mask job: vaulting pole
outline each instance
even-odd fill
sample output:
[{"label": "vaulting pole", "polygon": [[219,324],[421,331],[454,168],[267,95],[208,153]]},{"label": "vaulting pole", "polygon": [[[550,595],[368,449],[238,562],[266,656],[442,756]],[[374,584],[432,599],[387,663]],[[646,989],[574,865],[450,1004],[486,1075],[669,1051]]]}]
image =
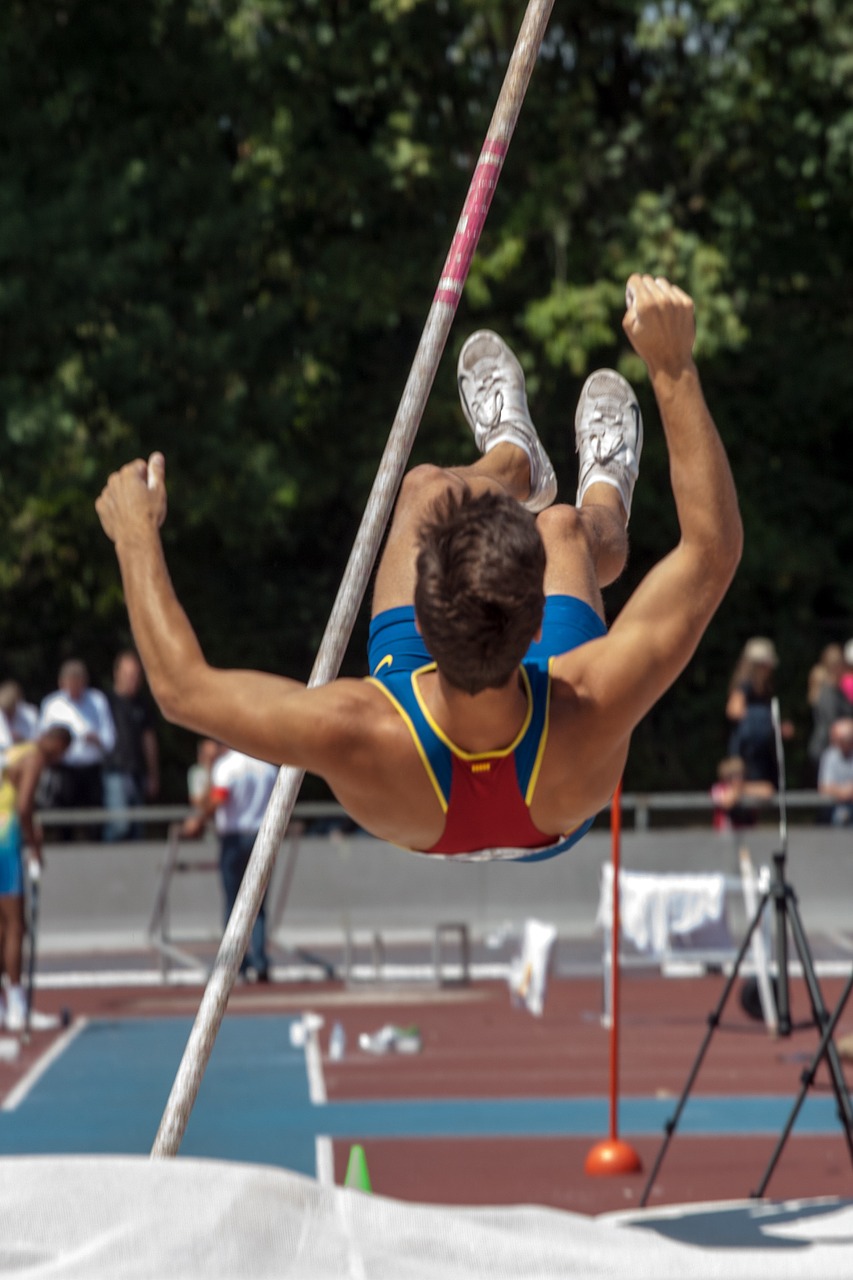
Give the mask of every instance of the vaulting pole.
[{"label": "vaulting pole", "polygon": [[[447,339],[547,27],[554,0],[530,0],[435,295],[368,502],[309,681],[310,686],[322,685],[336,678],[357,617]],[[281,769],[208,982],[152,1148],[152,1157],[173,1156],[179,1148],[246,948],[304,777],[303,771],[286,767]]]}]

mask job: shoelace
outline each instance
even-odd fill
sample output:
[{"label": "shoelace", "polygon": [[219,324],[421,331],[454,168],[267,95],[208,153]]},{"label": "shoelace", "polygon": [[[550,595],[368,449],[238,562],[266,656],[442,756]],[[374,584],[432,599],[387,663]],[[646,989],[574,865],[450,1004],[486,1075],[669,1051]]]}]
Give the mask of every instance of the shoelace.
[{"label": "shoelace", "polygon": [[[471,408],[472,414],[476,421],[487,428],[494,426],[499,422],[504,403],[503,386],[504,379],[498,368],[494,367],[491,371],[477,380],[477,389],[471,400]],[[493,398],[494,412],[490,415],[486,414],[486,404]]]},{"label": "shoelace", "polygon": [[[598,463],[603,463],[618,454],[625,445],[624,427],[621,409],[615,409],[608,412],[597,407],[591,413],[588,425],[582,429],[584,437],[593,444],[593,460]],[[615,438],[611,438],[609,452],[603,453],[607,432],[615,432]]]}]

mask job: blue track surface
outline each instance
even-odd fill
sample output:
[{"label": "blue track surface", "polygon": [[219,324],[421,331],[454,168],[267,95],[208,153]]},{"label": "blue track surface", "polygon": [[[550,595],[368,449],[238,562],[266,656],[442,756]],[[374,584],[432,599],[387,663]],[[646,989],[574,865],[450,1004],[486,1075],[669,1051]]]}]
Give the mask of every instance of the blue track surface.
[{"label": "blue track surface", "polygon": [[[315,1138],[319,1135],[355,1140],[382,1137],[599,1137],[608,1128],[608,1103],[605,1097],[357,1101],[315,1105],[310,1101],[304,1052],[290,1046],[290,1018],[244,1017],[224,1019],[181,1149],[181,1154],[277,1165],[312,1175],[315,1171]],[[185,1017],[151,1020],[93,1021],[75,1038],[14,1111],[0,1113],[0,1154],[148,1153],[193,1023]],[[692,1095],[679,1124],[679,1133],[696,1136],[778,1135],[791,1111],[792,1096],[719,1097]],[[620,1105],[620,1129],[633,1137],[661,1136],[675,1102],[648,1098],[622,1098]],[[840,1130],[833,1096],[811,1094],[806,1100],[794,1129],[797,1134],[837,1134]]]}]

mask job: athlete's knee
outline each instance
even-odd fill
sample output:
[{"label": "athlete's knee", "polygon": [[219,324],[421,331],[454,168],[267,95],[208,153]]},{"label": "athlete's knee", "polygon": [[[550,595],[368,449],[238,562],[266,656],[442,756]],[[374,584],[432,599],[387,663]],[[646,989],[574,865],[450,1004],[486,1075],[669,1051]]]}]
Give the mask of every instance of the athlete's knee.
[{"label": "athlete's knee", "polygon": [[549,547],[569,547],[574,546],[579,550],[588,549],[588,528],[577,507],[566,504],[555,504],[537,515],[537,526],[547,551]]},{"label": "athlete's knee", "polygon": [[423,511],[430,506],[448,490],[463,487],[463,482],[451,472],[433,464],[420,464],[408,471],[403,479],[398,504],[398,511]]},{"label": "athlete's knee", "polygon": [[625,527],[608,508],[597,506],[581,509],[567,505],[557,505],[543,511],[537,518],[551,572],[569,569],[576,573],[591,570],[599,589],[615,581],[624,569],[628,547]]}]

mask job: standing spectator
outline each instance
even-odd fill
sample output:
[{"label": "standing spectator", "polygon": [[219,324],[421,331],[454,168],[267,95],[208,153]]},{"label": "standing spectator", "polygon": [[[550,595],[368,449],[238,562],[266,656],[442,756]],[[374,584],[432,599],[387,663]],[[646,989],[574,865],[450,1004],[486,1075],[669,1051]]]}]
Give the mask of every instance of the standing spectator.
[{"label": "standing spectator", "polygon": [[[769,782],[774,790],[778,789],[779,771],[771,706],[775,690],[775,672],[778,665],[778,656],[772,640],[764,637],[752,637],[745,646],[732,678],[726,708],[726,717],[730,726],[728,755],[743,759],[745,782]],[[782,722],[782,737],[793,737],[793,727],[790,722]]]},{"label": "standing spectator", "polygon": [[[143,674],[140,661],[133,651],[122,651],[115,659],[113,671],[113,688],[105,694],[115,727],[115,742],[113,748],[105,754],[103,770],[104,803],[107,808],[116,812],[141,805],[156,798],[159,791],[159,757],[153,709],[143,693]],[[142,823],[116,817],[104,829],[104,839],[110,841],[139,838],[142,832]]]},{"label": "standing spectator", "polygon": [[71,742],[71,734],[65,726],[53,725],[43,730],[35,741],[14,744],[7,751],[0,775],[0,954],[8,983],[6,1003],[0,993],[0,1019],[9,1031],[21,1031],[26,1024],[27,1002],[22,983],[22,956],[24,932],[24,882],[22,852],[25,846],[30,858],[40,865],[42,861],[41,831],[34,821],[34,805],[37,784],[43,769],[58,762]]},{"label": "standing spectator", "polygon": [[845,717],[836,721],[830,731],[830,741],[821,756],[819,768],[818,787],[821,794],[837,801],[830,813],[830,820],[833,825],[853,825],[853,718]]},{"label": "standing spectator", "polygon": [[841,645],[834,643],[830,643],[822,650],[818,660],[812,667],[808,675],[807,688],[807,698],[810,709],[814,711],[824,686],[837,683],[843,669],[844,657]]},{"label": "standing spectator", "polygon": [[[115,728],[107,699],[103,693],[89,687],[89,676],[86,664],[77,658],[64,661],[59,671],[57,691],[43,699],[40,710],[40,727],[56,724],[65,725],[71,732],[71,744],[61,763],[51,769],[51,784],[47,791],[51,803],[57,808],[101,808],[104,802],[103,787],[103,760],[115,743]],[[59,833],[67,840],[73,833],[73,828],[66,828]],[[84,833],[93,839],[94,832]]]},{"label": "standing spectator", "polygon": [[840,676],[838,681],[841,691],[848,700],[853,704],[853,640],[849,640],[846,644],[843,651],[843,662]]},{"label": "standing spectator", "polygon": [[222,752],[222,744],[212,739],[207,738],[198,740],[196,763],[189,767],[187,778],[187,791],[190,804],[201,812],[205,810],[211,786],[211,773],[214,762]]},{"label": "standing spectator", "polygon": [[0,760],[8,747],[15,743],[32,740],[36,737],[38,729],[38,709],[24,700],[23,691],[19,683],[13,680],[8,680],[0,684]]},{"label": "standing spectator", "polygon": [[[220,868],[224,899],[224,918],[227,925],[278,773],[277,767],[219,745],[210,771],[210,788],[206,799],[193,799],[200,811],[183,822],[182,836],[196,836],[201,834],[209,818],[213,816],[220,839]],[[261,983],[269,981],[269,963],[266,946],[265,899],[253,928],[248,951],[241,963],[240,973]]]},{"label": "standing spectator", "polygon": [[842,661],[835,671],[834,677],[824,683],[812,708],[813,726],[807,750],[810,761],[815,771],[814,777],[818,777],[822,754],[829,745],[832,726],[840,719],[853,717],[853,698],[845,690],[853,679],[853,638],[845,644],[841,655]]}]

